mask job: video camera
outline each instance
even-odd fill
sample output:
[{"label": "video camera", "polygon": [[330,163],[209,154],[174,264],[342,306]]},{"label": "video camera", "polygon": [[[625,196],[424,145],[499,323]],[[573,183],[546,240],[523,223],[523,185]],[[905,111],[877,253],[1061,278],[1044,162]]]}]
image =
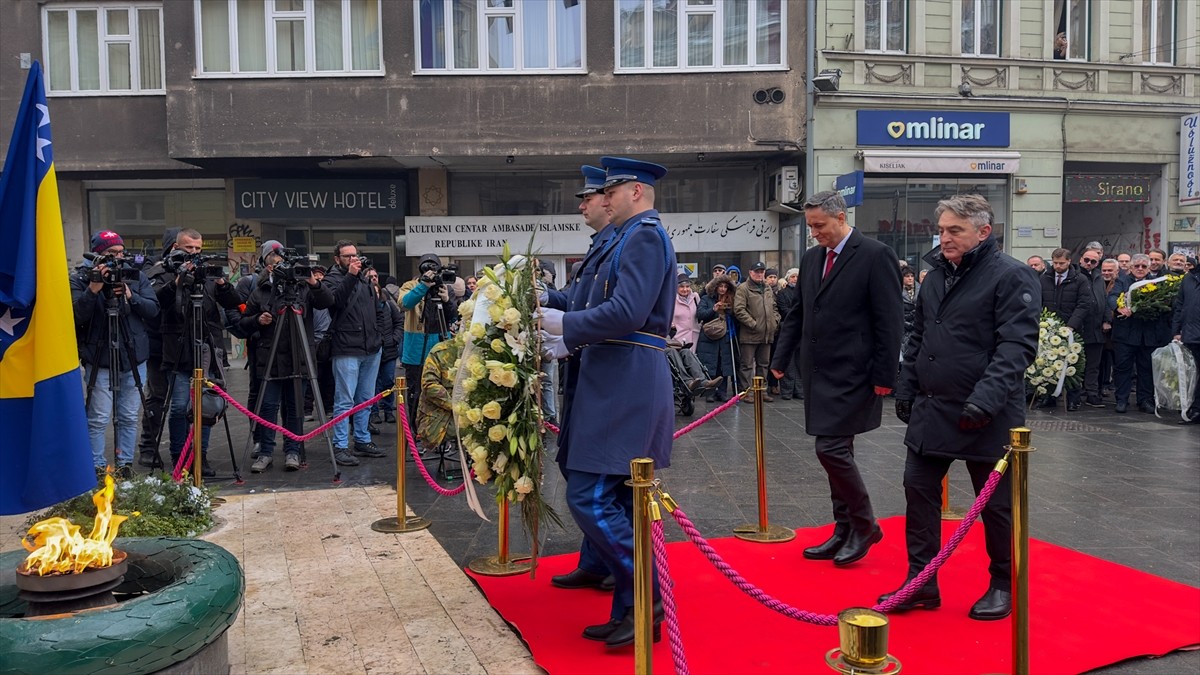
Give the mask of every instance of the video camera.
[{"label": "video camera", "polygon": [[316,256],[299,254],[295,249],[281,248],[274,252],[283,259],[273,267],[273,276],[279,283],[303,281],[311,277]]},{"label": "video camera", "polygon": [[180,274],[184,265],[191,263],[193,267],[190,271],[190,278],[183,283],[199,283],[209,279],[217,279],[226,277],[225,265],[212,263],[219,260],[228,263],[228,258],[217,254],[190,254],[180,249],[176,249],[166,256],[163,262],[164,268],[176,274]]},{"label": "video camera", "polygon": [[[83,257],[93,263],[91,268],[80,268],[86,271],[88,283],[104,283],[111,287],[120,285],[124,283],[126,276],[135,275],[136,270],[127,259],[110,254],[102,255],[84,252]],[[98,270],[100,266],[107,267],[105,271]]]},{"label": "video camera", "polygon": [[458,276],[458,268],[454,265],[444,265],[440,266],[433,262],[428,260],[420,264],[418,271],[422,276],[429,272],[434,272],[435,276],[435,280],[434,287],[447,284],[453,284]]}]

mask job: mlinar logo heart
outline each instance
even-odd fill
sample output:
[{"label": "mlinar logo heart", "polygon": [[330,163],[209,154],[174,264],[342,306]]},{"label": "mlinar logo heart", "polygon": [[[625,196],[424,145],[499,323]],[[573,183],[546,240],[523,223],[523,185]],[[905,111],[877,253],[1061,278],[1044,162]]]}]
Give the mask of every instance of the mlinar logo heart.
[{"label": "mlinar logo heart", "polygon": [[905,130],[905,123],[898,121],[894,122],[890,122],[887,126],[887,132],[892,138],[897,139],[903,135]]}]

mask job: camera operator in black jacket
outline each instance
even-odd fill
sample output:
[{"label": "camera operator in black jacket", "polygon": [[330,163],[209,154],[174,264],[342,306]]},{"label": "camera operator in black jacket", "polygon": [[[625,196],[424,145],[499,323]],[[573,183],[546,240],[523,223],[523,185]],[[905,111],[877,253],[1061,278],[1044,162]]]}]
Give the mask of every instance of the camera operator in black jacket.
[{"label": "camera operator in black jacket", "polygon": [[[138,417],[141,407],[141,388],[146,376],[145,363],[149,356],[150,348],[144,322],[155,318],[159,311],[158,302],[147,279],[137,270],[126,265],[124,241],[115,231],[101,231],[92,236],[90,254],[70,280],[79,353],[86,370],[88,427],[94,466],[99,476],[107,467],[105,438],[109,421],[115,417],[116,474],[120,478],[132,478],[133,448],[137,441]],[[111,352],[115,346],[118,361],[114,378]]]},{"label": "camera operator in black jacket", "polygon": [[[158,452],[159,433],[168,396],[168,378],[162,367],[162,339],[160,331],[161,314],[144,323],[149,343],[149,356],[146,363],[146,378],[144,390],[144,411],[142,417],[138,464],[145,467],[156,467],[159,461]],[[179,227],[165,229],[162,241],[162,251],[158,260],[142,270],[157,298],[157,291],[164,285],[174,279],[174,274],[165,268],[164,259],[173,250]]]},{"label": "camera operator in black jacket", "polygon": [[[296,343],[297,338],[286,322],[285,312],[299,311],[305,326],[309,355],[316,351],[313,336],[313,311],[334,305],[333,293],[314,278],[308,265],[293,264],[286,251],[277,241],[272,240],[263,244],[260,259],[264,267],[246,301],[238,327],[248,340],[248,355],[252,352],[256,380],[266,383],[258,415],[273,424],[281,404],[284,410],[284,427],[296,434],[302,434],[301,415],[303,385],[316,373],[307,372],[303,345]],[[257,439],[261,445],[250,470],[255,473],[263,472],[272,464],[276,432],[262,427]],[[300,468],[300,441],[285,439],[285,470],[294,471]],[[276,343],[276,329],[288,331],[280,334]],[[273,343],[275,347],[274,360],[270,358]],[[294,386],[296,378],[300,378],[300,386]]]},{"label": "camera operator in black jacket", "polygon": [[[233,309],[240,305],[241,299],[232,284],[214,269],[197,261],[203,250],[202,234],[193,229],[182,229],[177,235],[173,249],[164,262],[164,269],[168,272],[164,283],[156,289],[161,311],[160,329],[163,345],[162,369],[174,374],[170,395],[168,422],[172,462],[177,463],[187,436],[190,380],[193,369],[197,367],[209,368],[220,361],[219,340],[224,324],[222,308]],[[193,354],[195,336],[192,317],[191,293],[200,291],[203,324],[201,328],[205,363],[195,365]],[[206,459],[211,426],[205,426],[202,431],[203,451]],[[216,475],[206,465],[203,470],[206,475]]]}]

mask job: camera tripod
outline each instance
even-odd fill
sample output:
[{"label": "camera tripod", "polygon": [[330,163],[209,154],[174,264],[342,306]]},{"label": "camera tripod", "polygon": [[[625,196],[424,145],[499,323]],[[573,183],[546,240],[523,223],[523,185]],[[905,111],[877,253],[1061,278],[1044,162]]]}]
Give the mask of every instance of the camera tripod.
[{"label": "camera tripod", "polygon": [[[293,281],[274,284],[273,292],[282,299],[278,306],[270,311],[278,319],[272,322],[274,330],[263,376],[260,381],[253,413],[258,416],[263,405],[267,387],[272,382],[291,381],[291,414],[299,428],[290,430],[298,434],[303,434],[303,410],[304,402],[303,381],[307,381],[314,393],[314,404],[319,426],[325,424],[328,419],[316,380],[316,366],[303,318],[303,308],[298,301],[297,285],[303,281]],[[272,374],[276,360],[281,337],[286,331],[291,341],[291,367],[287,376],[277,377]],[[253,445],[257,424],[252,419],[242,457],[245,462]],[[279,402],[280,419],[285,428],[289,428],[285,402],[288,391],[280,391]],[[324,433],[329,450],[331,464],[335,469],[335,478],[341,474],[335,459],[332,440],[328,432]],[[303,465],[307,460],[306,445],[300,442],[300,459]],[[284,437],[285,448],[288,440]]]},{"label": "camera tripod", "polygon": [[[121,376],[123,355],[129,365],[142,407],[145,407],[145,393],[136,358],[136,351],[129,328],[127,315],[128,301],[124,294],[116,294],[113,287],[106,283],[102,292],[107,292],[105,303],[109,379],[108,388],[112,398],[111,420],[114,431],[114,449],[113,466],[117,466],[119,459],[116,455],[117,395],[122,391]],[[87,385],[85,400],[85,409],[90,411],[92,399],[100,368],[99,364],[91,364]],[[128,448],[131,454],[136,448]]]}]

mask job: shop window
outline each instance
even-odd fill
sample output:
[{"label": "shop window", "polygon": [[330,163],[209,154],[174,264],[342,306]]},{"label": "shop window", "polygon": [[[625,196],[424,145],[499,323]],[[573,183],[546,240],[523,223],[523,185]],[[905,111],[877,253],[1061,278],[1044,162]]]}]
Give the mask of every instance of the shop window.
[{"label": "shop window", "polygon": [[1153,64],[1173,64],[1175,37],[1175,0],[1142,0],[1142,40],[1143,50],[1142,55],[1145,62]]},{"label": "shop window", "polygon": [[1088,0],[1054,0],[1053,15],[1056,20],[1056,29],[1052,38],[1053,58],[1060,60],[1086,60],[1088,56],[1088,33],[1090,4]]},{"label": "shop window", "polygon": [[1000,34],[1000,0],[962,0],[962,31],[961,46],[963,55],[988,56],[999,56]]},{"label": "shop window", "polygon": [[116,231],[124,239],[127,250],[156,257],[161,253],[163,233],[169,227],[192,228],[203,234],[205,251],[224,252],[229,230],[225,217],[224,189],[197,189],[192,190],[89,190],[88,195],[88,225],[91,233],[107,230]]},{"label": "shop window", "polygon": [[785,66],[783,46],[786,42],[785,32],[787,3],[780,0],[618,0],[616,14],[617,72],[658,71],[669,70],[684,71],[751,70]]},{"label": "shop window", "polygon": [[455,72],[478,73],[514,72],[583,72],[583,0],[418,0],[415,5],[419,50],[418,72]]},{"label": "shop window", "polygon": [[164,94],[161,3],[54,5],[43,8],[43,49],[49,81],[49,95],[81,95]]},{"label": "shop window", "polygon": [[379,0],[196,0],[195,6],[199,43],[197,72],[201,75],[276,77],[300,76],[382,74]]},{"label": "shop window", "polygon": [[865,20],[864,30],[865,40],[865,50],[869,52],[906,53],[907,13],[906,0],[865,0],[863,5]]}]

